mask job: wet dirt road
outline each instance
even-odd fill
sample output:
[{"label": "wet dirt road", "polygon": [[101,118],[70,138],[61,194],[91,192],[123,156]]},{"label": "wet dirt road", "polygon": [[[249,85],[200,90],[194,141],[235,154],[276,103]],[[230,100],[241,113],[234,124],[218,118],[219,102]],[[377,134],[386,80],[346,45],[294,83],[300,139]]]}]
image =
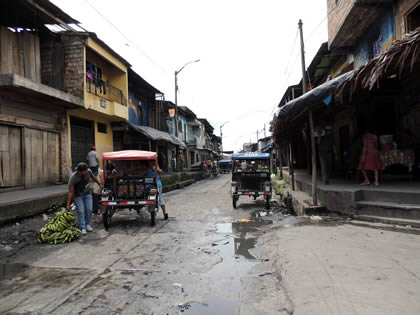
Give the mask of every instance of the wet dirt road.
[{"label": "wet dirt road", "polygon": [[110,232],[105,232],[100,224],[95,226],[94,232],[74,243],[54,246],[36,244],[25,248],[3,262],[3,273],[0,290],[0,311],[13,313],[28,312],[77,313],[82,312],[94,314],[122,313],[161,314],[182,312],[186,314],[236,314],[240,303],[241,278],[260,262],[251,254],[257,238],[248,234],[258,231],[258,223],[231,223],[250,218],[252,211],[263,208],[263,201],[248,201],[239,209],[234,211],[231,204],[229,175],[225,175],[212,179],[208,179],[183,189],[165,195],[170,217],[169,221],[162,221],[162,213],[158,213],[158,226],[150,227],[146,213],[141,219],[133,212],[123,211],[114,216]]},{"label": "wet dirt road", "polygon": [[114,216],[110,232],[104,231],[101,224],[94,226],[95,231],[75,242],[63,245],[30,245],[7,257],[2,257],[0,268],[0,313],[23,313],[32,312],[62,314],[260,314],[388,314],[399,313],[414,314],[420,312],[419,296],[420,292],[420,235],[370,229],[344,224],[339,220],[313,220],[282,215],[275,206],[273,213],[266,213],[263,209],[265,202],[241,199],[237,211],[232,208],[230,193],[230,178],[226,174],[213,179],[204,180],[184,189],[165,194],[165,198],[170,216],[169,221],[163,221],[159,212],[157,227],[150,227],[147,215],[141,218],[141,222],[135,213],[124,211]]}]

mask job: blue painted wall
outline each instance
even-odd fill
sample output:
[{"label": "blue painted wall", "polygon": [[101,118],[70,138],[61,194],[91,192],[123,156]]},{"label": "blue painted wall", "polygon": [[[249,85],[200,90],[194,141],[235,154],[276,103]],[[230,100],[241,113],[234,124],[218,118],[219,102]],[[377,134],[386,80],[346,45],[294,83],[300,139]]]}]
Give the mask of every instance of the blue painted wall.
[{"label": "blue painted wall", "polygon": [[148,112],[149,108],[148,104],[145,100],[141,101],[136,98],[133,93],[129,90],[128,95],[128,115],[129,113],[128,121],[131,123],[135,125],[142,126],[148,126]]},{"label": "blue painted wall", "polygon": [[387,49],[395,38],[395,21],[393,13],[393,9],[389,9],[375,24],[370,27],[368,32],[362,37],[354,52],[354,60],[356,68],[358,68],[364,64],[370,59],[375,57]]}]

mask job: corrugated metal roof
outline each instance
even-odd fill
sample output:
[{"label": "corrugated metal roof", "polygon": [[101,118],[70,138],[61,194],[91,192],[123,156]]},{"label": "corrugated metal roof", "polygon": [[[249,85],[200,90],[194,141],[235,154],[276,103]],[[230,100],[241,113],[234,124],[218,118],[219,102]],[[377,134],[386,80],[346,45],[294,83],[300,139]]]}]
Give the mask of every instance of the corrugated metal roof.
[{"label": "corrugated metal roof", "polygon": [[179,146],[183,148],[187,148],[184,142],[171,135],[168,133],[146,126],[137,126],[128,122],[127,123],[128,125],[143,135],[147,138],[154,141],[163,141],[171,143],[177,146]]}]

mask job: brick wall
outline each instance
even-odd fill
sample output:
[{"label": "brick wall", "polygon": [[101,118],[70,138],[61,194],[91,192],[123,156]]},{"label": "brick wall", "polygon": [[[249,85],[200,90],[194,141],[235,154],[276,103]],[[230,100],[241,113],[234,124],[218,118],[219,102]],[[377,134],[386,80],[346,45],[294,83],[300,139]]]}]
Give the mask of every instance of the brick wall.
[{"label": "brick wall", "polygon": [[83,98],[84,96],[85,67],[85,45],[80,38],[73,36],[63,36],[64,48],[64,91],[78,97]]},{"label": "brick wall", "polygon": [[40,53],[41,61],[41,83],[49,86],[53,86],[54,80],[54,68],[53,66],[54,46],[53,42],[49,41],[51,42],[43,43],[41,45],[41,55]]},{"label": "brick wall", "polygon": [[328,42],[330,46],[339,30],[342,24],[348,15],[350,11],[354,5],[355,0],[327,0],[328,24]]},{"label": "brick wall", "polygon": [[64,48],[62,44],[54,40],[42,41],[40,50],[41,60],[41,83],[55,88],[64,91],[64,77],[63,73],[64,69]]},{"label": "brick wall", "polygon": [[396,37],[397,39],[401,39],[404,35],[406,32],[406,25],[405,16],[411,9],[415,7],[415,5],[419,3],[419,1],[417,0],[399,0],[396,4],[395,8],[396,16]]}]

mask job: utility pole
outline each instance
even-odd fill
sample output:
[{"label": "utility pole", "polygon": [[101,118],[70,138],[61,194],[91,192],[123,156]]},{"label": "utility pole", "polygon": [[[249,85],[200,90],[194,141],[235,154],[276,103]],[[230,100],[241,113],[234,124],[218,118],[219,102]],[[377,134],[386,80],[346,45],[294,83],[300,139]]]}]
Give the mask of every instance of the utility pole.
[{"label": "utility pole", "polygon": [[257,130],[257,146],[258,144],[259,134],[259,130]]},{"label": "utility pole", "polygon": [[178,81],[177,74],[178,76],[178,71],[175,71],[175,105],[175,136],[178,137],[178,106],[177,99],[178,85]]},{"label": "utility pole", "polygon": [[[318,202],[317,189],[317,178],[316,155],[315,141],[314,132],[314,128],[313,123],[312,110],[309,110],[309,119],[311,139],[312,167],[312,188],[313,206],[317,206]],[[303,94],[305,94],[307,90],[306,85],[306,68],[305,61],[304,42],[303,37],[302,20],[299,20],[298,24],[300,33],[301,52],[302,74],[302,84]]]}]

